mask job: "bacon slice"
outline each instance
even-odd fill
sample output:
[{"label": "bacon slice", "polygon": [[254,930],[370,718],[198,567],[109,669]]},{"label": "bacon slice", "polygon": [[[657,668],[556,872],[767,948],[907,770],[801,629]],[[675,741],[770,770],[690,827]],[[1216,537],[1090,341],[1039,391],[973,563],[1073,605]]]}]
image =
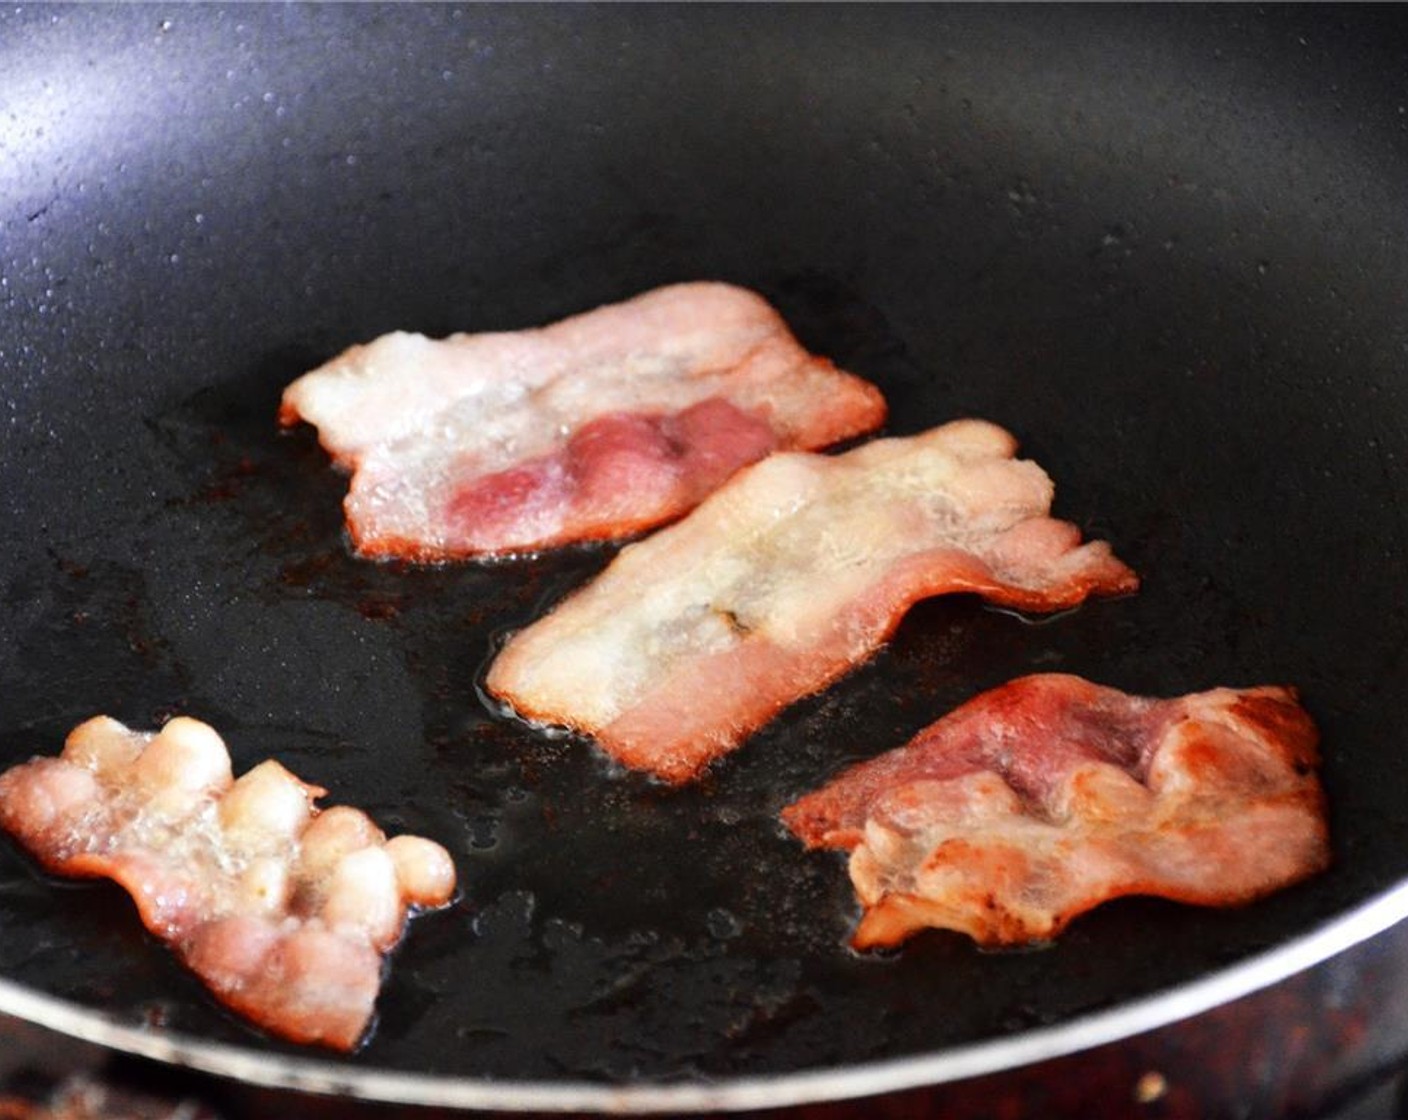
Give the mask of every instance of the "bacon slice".
[{"label": "bacon slice", "polygon": [[776,449],[814,449],[872,430],[884,421],[885,405],[877,389],[801,348],[774,310],[756,294],[717,282],[669,286],[541,328],[510,333],[458,334],[438,342],[400,331],[354,347],[288,386],[279,417],[286,426],[304,419],[317,426],[323,447],[354,473],[345,506],[348,526],[359,553],[427,561],[479,555],[519,553],[572,542],[626,537],[683,515],[737,470]]},{"label": "bacon slice", "polygon": [[851,849],[850,876],[866,912],[853,937],[856,948],[894,946],[926,926],[958,930],[989,946],[1050,940],[1078,915],[1111,898],[1132,894],[1157,895],[1196,905],[1229,906],[1253,900],[1323,869],[1330,859],[1322,791],[1316,777],[1318,731],[1290,688],[1219,689],[1169,700],[1136,697],[1065,674],[1027,676],[982,694],[922,731],[908,744],[855,767],[783,810],[783,821],[807,846]]},{"label": "bacon slice", "polygon": [[186,717],[171,720],[158,734],[135,732],[108,717],[95,717],[71,732],[60,757],[38,757],[0,775],[0,827],[14,835],[49,871],[70,876],[111,878],[129,891],[147,928],[171,947],[223,1003],[279,1037],[351,1051],[365,1032],[380,985],[382,958],[400,939],[410,907],[444,906],[455,889],[455,869],[443,847],[413,835],[388,840],[363,812],[342,806],[320,812],[312,803],[326,791],[301,781],[275,761],[265,761],[234,781],[227,747],[211,727]]},{"label": "bacon slice", "polygon": [[590,733],[616,760],[674,783],[687,781],[791,702],[824,686],[873,653],[915,601],[948,592],[975,592],[995,603],[1032,611],[1049,611],[1077,605],[1089,595],[1133,591],[1138,579],[1101,541],[1082,545],[1076,527],[1047,517],[1053,495],[1052,482],[1035,463],[1014,460],[1014,437],[990,423],[968,419],[914,437],[877,441],[836,457],[800,453],[775,455],[739,474],[681,523],[626,548],[598,579],[510,641],[488,673],[487,688],[525,717]]}]

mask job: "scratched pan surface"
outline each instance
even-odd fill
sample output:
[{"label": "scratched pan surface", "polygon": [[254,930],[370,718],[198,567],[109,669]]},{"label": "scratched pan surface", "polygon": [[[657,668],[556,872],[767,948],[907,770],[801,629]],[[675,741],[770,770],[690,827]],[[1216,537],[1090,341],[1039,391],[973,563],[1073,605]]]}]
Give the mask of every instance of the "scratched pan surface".
[{"label": "scratched pan surface", "polygon": [[[147,727],[178,711],[214,722],[243,768],[271,754],[389,826],[436,836],[456,854],[465,892],[453,909],[416,922],[390,973],[374,1037],[342,1070],[412,1073],[420,1085],[705,1082],[835,1069],[1017,1037],[1180,988],[1302,937],[1408,875],[1408,624],[1402,587],[1408,534],[1408,147],[1403,16],[1395,11],[1200,9],[144,8],[6,9],[0,22],[0,765],[56,750],[69,727],[98,711]],[[493,714],[475,689],[497,640],[602,567],[609,548],[507,564],[420,569],[360,562],[345,548],[338,505],[344,486],[306,430],[280,436],[273,415],[282,384],[348,345],[397,327],[433,333],[534,325],[670,281],[707,276],[753,286],[775,302],[807,344],[877,382],[890,398],[894,434],[973,414],[1008,425],[1058,482],[1058,511],[1114,545],[1145,577],[1143,592],[1036,625],[961,598],[920,606],[873,661],[820,697],[798,704],[697,785],[677,792],[611,770],[583,743],[551,740]],[[1296,682],[1323,729],[1336,865],[1319,879],[1241,911],[1210,912],[1139,899],[1101,908],[1040,953],[981,954],[960,937],[934,932],[892,956],[859,958],[843,945],[855,913],[841,860],[803,854],[775,823],[778,808],[852,761],[889,748],[982,688],[1037,670],[1067,670],[1134,691],[1173,694],[1224,683]],[[144,934],[116,888],[52,882],[0,845],[0,978],[110,1021],[278,1062],[295,1052],[228,1017]]]}]

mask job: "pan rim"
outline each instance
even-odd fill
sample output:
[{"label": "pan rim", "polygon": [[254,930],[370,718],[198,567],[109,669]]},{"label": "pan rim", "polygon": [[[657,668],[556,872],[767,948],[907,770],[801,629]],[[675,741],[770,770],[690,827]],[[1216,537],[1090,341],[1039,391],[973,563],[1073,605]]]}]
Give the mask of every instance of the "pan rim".
[{"label": "pan rim", "polygon": [[578,1081],[556,1083],[447,1077],[351,1066],[317,1059],[265,1054],[242,1046],[207,1042],[181,1034],[158,1034],[0,977],[0,1012],[74,1038],[127,1054],[263,1087],[393,1104],[510,1112],[591,1112],[635,1115],[757,1110],[857,1099],[954,1082],[1064,1057],[1170,1025],[1261,990],[1312,967],[1408,919],[1408,879],[1304,935],[1184,985],[1058,1024],[925,1054],[819,1070],[686,1083],[643,1082],[612,1084]]}]

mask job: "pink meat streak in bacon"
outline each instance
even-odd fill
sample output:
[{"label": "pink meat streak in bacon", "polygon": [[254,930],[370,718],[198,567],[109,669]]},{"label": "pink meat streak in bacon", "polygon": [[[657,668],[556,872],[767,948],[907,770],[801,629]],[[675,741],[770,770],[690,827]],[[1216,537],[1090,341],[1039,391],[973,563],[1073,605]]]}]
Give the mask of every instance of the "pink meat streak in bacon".
[{"label": "pink meat streak in bacon", "polygon": [[949,592],[974,592],[994,603],[1034,612],[1071,608],[1088,597],[1133,591],[1138,579],[1102,542],[1082,543],[1076,527],[1048,517],[1054,489],[1046,474],[1032,462],[1014,460],[1015,439],[996,425],[967,419],[907,438],[876,441],[839,456],[777,454],[741,472],[680,523],[625,548],[600,577],[508,642],[489,672],[487,687],[524,717],[589,733],[614,759],[673,783],[688,781],[799,697],[816,692],[876,651],[914,602]]},{"label": "pink meat streak in bacon", "polygon": [[0,774],[0,822],[47,870],[68,876],[111,878],[131,894],[145,927],[170,946],[221,1002],[279,1037],[351,1051],[365,1033],[381,983],[382,958],[400,939],[410,908],[444,906],[455,889],[455,869],[443,847],[410,834],[388,840],[363,812],[342,806],[320,811],[312,803],[326,791],[302,782],[275,761],[266,761],[234,781],[226,745],[211,727],[185,716],[171,721],[157,734],[133,732],[114,720],[97,716],[72,731],[60,757],[40,757]]},{"label": "pink meat streak in bacon", "polygon": [[850,850],[850,876],[865,911],[852,940],[857,949],[894,946],[925,927],[953,929],[993,947],[1053,939],[1076,916],[1113,897],[1151,894],[1198,905],[1229,906],[1251,901],[1324,869],[1330,859],[1322,791],[1316,778],[1318,731],[1290,688],[1218,689],[1168,700],[1135,697],[1067,674],[1027,676],[982,694],[922,731],[910,743],[853,768],[782,811],[783,822],[808,846]]},{"label": "pink meat streak in bacon", "polygon": [[779,449],[816,449],[872,430],[882,424],[886,409],[878,389],[801,348],[777,313],[757,294],[725,284],[700,282],[666,287],[534,330],[454,335],[438,341],[400,331],[352,348],[286,387],[279,416],[284,425],[306,420],[317,427],[322,445],[353,474],[344,507],[350,533],[360,554],[427,561],[522,553],[573,542],[626,537],[682,516],[741,467]]}]

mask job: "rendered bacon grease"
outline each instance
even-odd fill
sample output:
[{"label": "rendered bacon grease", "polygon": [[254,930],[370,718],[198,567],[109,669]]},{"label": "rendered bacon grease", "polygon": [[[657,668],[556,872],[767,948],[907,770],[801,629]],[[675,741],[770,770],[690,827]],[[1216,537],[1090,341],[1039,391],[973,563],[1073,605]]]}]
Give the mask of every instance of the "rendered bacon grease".
[{"label": "rendered bacon grease", "polygon": [[278,1036],[341,1050],[353,1050],[370,1021],[380,984],[382,956],[400,940],[409,909],[447,904],[455,888],[455,870],[445,849],[427,839],[406,835],[388,840],[363,812],[342,806],[320,811],[312,804],[327,791],[301,781],[274,760],[263,762],[234,781],[227,747],[212,728],[191,718],[174,718],[157,734],[136,732],[105,716],[76,727],[59,757],[37,757],[0,775],[0,827],[13,834],[47,869],[64,875],[111,878],[132,894],[146,928],[167,943],[224,1004]]},{"label": "rendered bacon grease", "polygon": [[1250,901],[1322,870],[1330,860],[1322,792],[1315,774],[1318,734],[1289,688],[1219,689],[1169,700],[1134,697],[1071,675],[1027,676],[980,695],[923,731],[905,746],[862,764],[782,811],[784,821],[809,847],[851,849],[850,875],[865,912],[852,941],[860,949],[895,945],[926,926],[958,930],[987,945],[1015,945],[1052,939],[1076,916],[1118,895],[1157,895],[1188,903],[1225,907]]},{"label": "rendered bacon grease", "polygon": [[968,419],[907,438],[876,441],[842,455],[778,454],[744,471],[678,524],[624,549],[599,578],[509,641],[488,673],[487,688],[525,717],[589,733],[616,760],[674,783],[685,782],[793,701],[821,688],[872,654],[916,600],[950,592],[975,592],[992,602],[1035,612],[1075,606],[1090,595],[1133,591],[1138,579],[1102,542],[1082,544],[1076,527],[1048,517],[1054,486],[1037,464],[1014,460],[1015,439],[993,424]]},{"label": "rendered bacon grease", "polygon": [[344,507],[350,532],[360,554],[429,560],[533,551],[569,542],[626,537],[683,515],[739,468],[779,449],[817,449],[880,426],[886,409],[878,389],[802,349],[772,307],[752,292],[715,282],[672,285],[541,328],[507,333],[457,334],[439,341],[400,331],[354,347],[288,386],[279,416],[285,426],[306,419],[338,463],[354,471]]}]

